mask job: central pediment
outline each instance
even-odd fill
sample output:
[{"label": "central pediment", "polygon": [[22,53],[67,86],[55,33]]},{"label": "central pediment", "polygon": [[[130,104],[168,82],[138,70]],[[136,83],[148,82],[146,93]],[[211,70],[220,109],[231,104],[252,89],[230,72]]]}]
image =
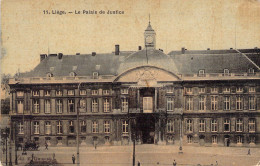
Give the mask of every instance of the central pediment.
[{"label": "central pediment", "polygon": [[157,85],[157,82],[165,82],[180,81],[180,78],[173,73],[157,67],[151,66],[141,66],[143,67],[139,67],[132,69],[131,69],[119,75],[115,80],[115,82],[118,82],[137,83],[137,85],[148,87]]}]

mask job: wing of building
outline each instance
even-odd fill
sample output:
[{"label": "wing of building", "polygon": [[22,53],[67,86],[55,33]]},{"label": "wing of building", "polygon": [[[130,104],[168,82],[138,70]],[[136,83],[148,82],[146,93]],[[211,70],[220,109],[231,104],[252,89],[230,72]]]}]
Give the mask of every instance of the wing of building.
[{"label": "wing of building", "polygon": [[[11,79],[9,83],[11,88],[10,113],[12,125],[17,131],[16,139],[21,144],[30,140],[34,140],[42,145],[46,142],[52,146],[72,146],[76,144],[77,133],[79,133],[79,140],[81,145],[129,145],[134,139],[139,144],[179,144],[181,139],[183,145],[232,146],[257,146],[260,142],[260,75],[259,67],[260,63],[260,49],[256,48],[252,49],[204,50],[188,50],[184,48],[165,54],[162,49],[156,50],[156,34],[150,23],[144,33],[144,48],[138,47],[137,51],[120,51],[119,45],[115,45],[115,52],[104,54],[99,53],[70,55],[56,54],[40,54],[40,63],[30,72],[22,73],[16,78]],[[80,116],[77,122],[77,112]]]}]

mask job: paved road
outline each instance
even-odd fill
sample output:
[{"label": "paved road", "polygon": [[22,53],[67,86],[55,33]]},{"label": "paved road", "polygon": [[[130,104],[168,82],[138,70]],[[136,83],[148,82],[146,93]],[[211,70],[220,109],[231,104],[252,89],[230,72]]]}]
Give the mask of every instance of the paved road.
[{"label": "paved road", "polygon": [[[197,164],[205,165],[216,164],[216,161],[218,161],[218,166],[251,166],[256,164],[260,159],[260,148],[251,148],[251,155],[247,155],[248,148],[232,147],[183,147],[183,154],[178,154],[178,146],[169,146],[147,145],[136,145],[136,162],[140,161],[142,166],[151,166],[168,165],[172,165],[173,160],[175,159],[178,165],[199,165]],[[80,161],[81,165],[94,166],[132,166],[132,146],[115,146],[107,147],[103,147],[98,147],[96,150],[92,147],[80,147]],[[28,152],[26,157],[21,155],[20,152],[18,153],[20,157],[19,163],[25,162],[30,159],[32,152],[36,158],[52,158],[55,152],[55,157],[59,163],[64,163],[65,166],[73,165],[72,162],[72,154],[76,155],[76,147],[62,147],[58,148],[54,147],[50,147],[49,150],[40,149],[40,151]]]}]

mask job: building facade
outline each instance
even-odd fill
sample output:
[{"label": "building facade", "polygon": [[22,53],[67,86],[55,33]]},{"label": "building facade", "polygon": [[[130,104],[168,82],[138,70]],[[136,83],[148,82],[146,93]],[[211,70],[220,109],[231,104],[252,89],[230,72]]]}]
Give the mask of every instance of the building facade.
[{"label": "building facade", "polygon": [[156,50],[156,34],[150,23],[144,33],[144,50],[139,46],[137,51],[120,51],[119,45],[115,45],[115,52],[104,54],[93,53],[89,54],[63,55],[62,53],[56,54],[40,54],[40,64],[32,71],[20,74],[17,78],[10,79],[10,114],[13,128],[16,132],[16,141],[22,144],[29,140],[38,142],[43,146],[45,142],[52,146],[75,146],[78,132],[80,145],[92,146],[96,144],[101,145],[130,145],[134,139],[137,144],[175,144],[209,146],[259,146],[260,140],[260,94],[259,49],[200,50],[188,50],[184,48],[179,51],[175,51],[165,54],[162,49]]}]

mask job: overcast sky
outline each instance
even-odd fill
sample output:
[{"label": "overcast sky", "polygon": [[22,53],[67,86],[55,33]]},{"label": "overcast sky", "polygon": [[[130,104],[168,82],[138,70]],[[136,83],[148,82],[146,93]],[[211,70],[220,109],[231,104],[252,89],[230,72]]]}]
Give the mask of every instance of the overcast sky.
[{"label": "overcast sky", "polygon": [[[155,0],[130,0],[126,1],[114,0],[85,0],[80,1],[58,0],[3,0],[1,6],[1,12],[2,46],[1,69],[3,73],[9,73],[14,74],[19,68],[21,72],[28,71],[34,68],[40,62],[40,54],[47,53],[55,53],[72,54],[79,53],[84,54],[93,52],[102,53],[110,52],[114,51],[114,45],[119,44],[121,50],[137,50],[139,45],[144,46],[144,41],[143,33],[148,24],[149,12],[151,16],[151,24],[156,33],[157,49],[161,48],[167,53],[173,50],[179,50],[184,47],[190,50],[205,49],[209,48],[214,49],[245,48],[249,48],[260,47],[260,0]],[[115,10],[124,11],[124,14],[99,14],[100,9],[106,12]],[[65,11],[67,14],[62,15],[50,14],[44,14],[44,10],[51,12],[55,10]],[[74,14],[76,9],[78,11],[89,10],[97,11],[97,14]],[[74,13],[69,14],[70,11]]]}]

